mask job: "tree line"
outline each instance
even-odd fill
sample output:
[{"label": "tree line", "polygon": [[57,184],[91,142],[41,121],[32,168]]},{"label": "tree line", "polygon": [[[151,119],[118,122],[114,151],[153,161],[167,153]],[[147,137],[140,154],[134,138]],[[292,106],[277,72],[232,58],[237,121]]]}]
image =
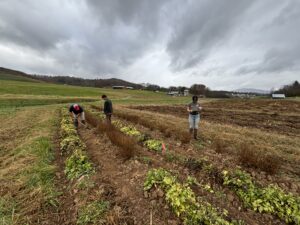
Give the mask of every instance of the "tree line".
[{"label": "tree line", "polygon": [[278,90],[272,93],[277,93],[277,94],[279,93],[284,94],[288,97],[291,97],[300,96],[300,85],[298,81],[294,81],[292,84],[286,85],[281,88]]}]

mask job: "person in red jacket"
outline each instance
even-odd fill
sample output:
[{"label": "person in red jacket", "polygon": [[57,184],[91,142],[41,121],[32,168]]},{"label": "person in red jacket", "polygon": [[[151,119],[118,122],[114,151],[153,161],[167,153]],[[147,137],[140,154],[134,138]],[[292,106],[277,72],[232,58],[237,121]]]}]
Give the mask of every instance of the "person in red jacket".
[{"label": "person in red jacket", "polygon": [[74,104],[70,106],[69,111],[73,117],[74,119],[74,124],[77,128],[78,126],[78,118],[80,117],[82,125],[83,124],[85,124],[85,114],[83,108],[78,104]]}]

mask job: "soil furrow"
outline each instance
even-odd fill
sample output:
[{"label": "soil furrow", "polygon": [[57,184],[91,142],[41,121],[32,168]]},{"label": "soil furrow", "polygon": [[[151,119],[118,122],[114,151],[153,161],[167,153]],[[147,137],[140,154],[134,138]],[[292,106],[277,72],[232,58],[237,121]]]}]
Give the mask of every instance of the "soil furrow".
[{"label": "soil furrow", "polygon": [[124,161],[118,154],[118,147],[112,145],[106,135],[100,134],[96,134],[94,130],[81,129],[79,133],[82,139],[86,143],[88,154],[93,162],[101,165],[101,174],[102,178],[108,180],[115,190],[115,198],[116,202],[126,202],[126,207],[128,211],[132,216],[134,220],[134,224],[142,225],[145,224],[149,224],[150,218],[150,214],[152,211],[153,220],[153,224],[169,224],[171,220],[176,224],[180,224],[176,218],[171,214],[169,208],[159,208],[163,205],[157,203],[153,198],[151,205],[149,200],[144,198],[143,183],[147,172],[149,168],[148,165],[143,164],[138,161],[133,159]]}]

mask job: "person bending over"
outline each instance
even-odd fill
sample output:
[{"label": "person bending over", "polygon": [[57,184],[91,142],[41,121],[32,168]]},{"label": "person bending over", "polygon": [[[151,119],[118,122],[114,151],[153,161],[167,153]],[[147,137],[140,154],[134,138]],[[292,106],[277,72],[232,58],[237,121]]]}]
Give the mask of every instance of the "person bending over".
[{"label": "person bending over", "polygon": [[78,121],[79,117],[81,119],[81,123],[84,124],[85,124],[85,114],[83,108],[78,104],[74,104],[70,106],[69,111],[73,117],[74,119],[74,124],[77,129],[78,125]]}]

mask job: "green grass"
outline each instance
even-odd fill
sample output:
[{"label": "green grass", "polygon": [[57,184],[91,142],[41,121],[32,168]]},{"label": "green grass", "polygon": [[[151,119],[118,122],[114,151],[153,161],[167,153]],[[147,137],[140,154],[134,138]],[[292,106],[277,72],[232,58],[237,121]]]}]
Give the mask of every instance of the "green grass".
[{"label": "green grass", "polygon": [[0,72],[0,80],[5,80],[16,81],[31,82],[40,82],[40,81],[33,79],[21,76],[15,75],[7,74],[3,72]]},{"label": "green grass", "polygon": [[96,201],[91,203],[90,203],[79,210],[79,215],[77,220],[77,224],[79,225],[96,224],[100,224],[98,225],[105,224],[106,224],[105,215],[105,214],[109,208],[109,202],[105,201]]},{"label": "green grass", "polygon": [[13,224],[15,220],[14,215],[16,208],[16,204],[13,199],[12,197],[0,197],[0,224],[3,225],[8,225]]},{"label": "green grass", "polygon": [[42,98],[36,99],[32,98],[24,99],[26,98],[19,99],[21,98],[5,98],[1,99],[0,97],[0,110],[1,108],[18,107],[34,106],[49,105],[55,104],[70,103],[74,103],[91,102],[96,100],[97,99],[87,98],[58,98],[60,97],[52,99],[46,98]]},{"label": "green grass", "polygon": [[33,190],[39,188],[41,189],[44,194],[45,202],[50,205],[57,207],[58,206],[58,202],[56,199],[59,194],[55,189],[54,183],[54,179],[56,167],[53,166],[54,154],[52,148],[51,140],[47,137],[40,137],[35,140],[29,147],[27,154],[30,153],[34,155],[37,159],[33,165],[27,169],[22,172],[22,176],[27,177],[27,187]]},{"label": "green grass", "polygon": [[190,101],[190,97],[175,97],[167,96],[166,93],[158,93],[150,91],[138,90],[123,90],[107,88],[101,88],[83,87],[75,86],[33,82],[27,82],[12,80],[6,80],[0,79],[0,108],[17,107],[54,104],[91,101],[100,100],[101,95],[105,94],[112,100],[114,104],[185,104]]}]

